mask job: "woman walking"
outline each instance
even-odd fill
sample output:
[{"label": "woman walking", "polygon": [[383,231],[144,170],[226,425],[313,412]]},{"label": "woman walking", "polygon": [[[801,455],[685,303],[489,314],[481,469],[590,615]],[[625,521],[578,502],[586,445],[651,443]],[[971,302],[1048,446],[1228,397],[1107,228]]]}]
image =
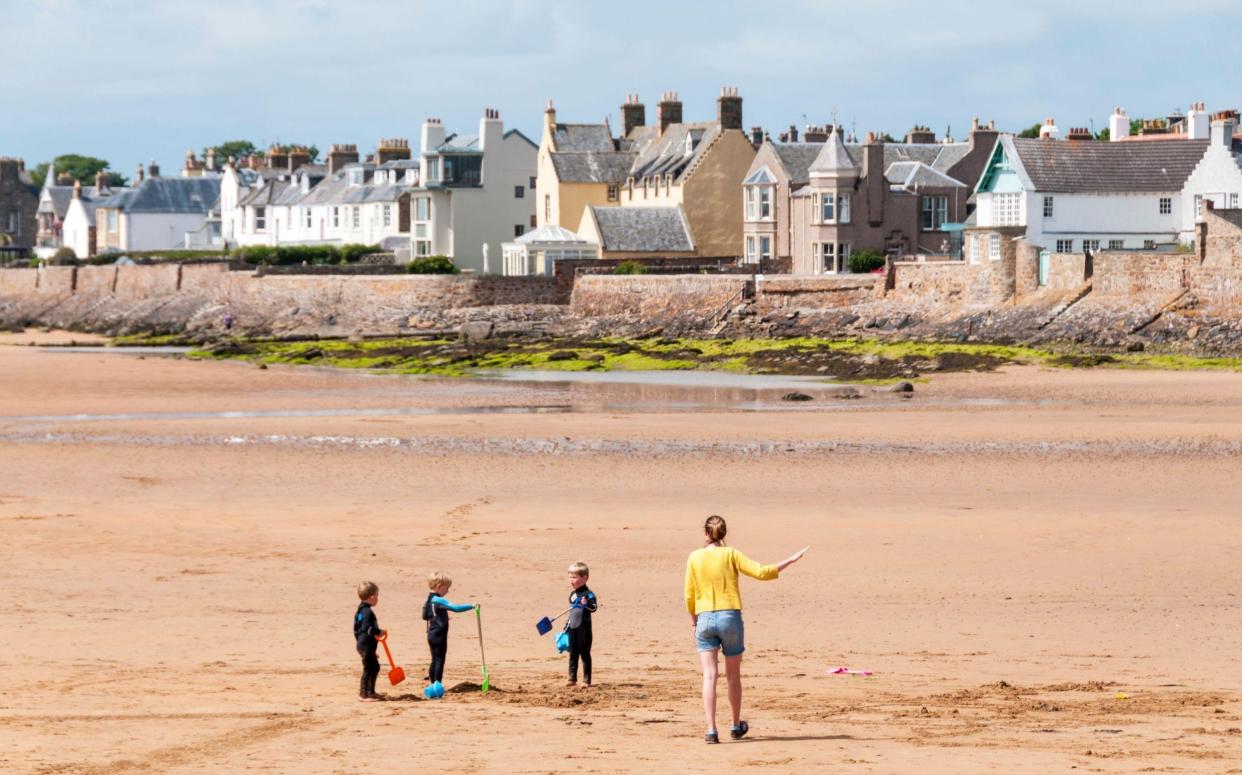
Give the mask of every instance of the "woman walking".
[{"label": "woman walking", "polygon": [[738,578],[739,573],[761,580],[777,579],[781,571],[802,558],[809,546],[776,565],[760,565],[733,548],[724,546],[727,527],[723,517],[712,515],[704,523],[705,546],[691,553],[688,558],[685,583],[686,605],[695,628],[695,636],[703,672],[702,695],[707,724],[706,743],[719,743],[716,725],[716,686],[718,675],[717,651],[723,651],[732,721],[731,736],[734,740],[744,738],[750,727],[741,717],[742,691],[740,669],[744,647],[744,634]]}]

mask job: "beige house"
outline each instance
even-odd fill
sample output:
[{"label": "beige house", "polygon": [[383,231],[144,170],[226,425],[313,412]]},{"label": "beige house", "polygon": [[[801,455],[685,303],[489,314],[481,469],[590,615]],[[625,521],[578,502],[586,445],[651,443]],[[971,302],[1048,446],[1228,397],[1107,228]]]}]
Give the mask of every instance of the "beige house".
[{"label": "beige house", "polygon": [[[644,105],[632,94],[621,107],[622,136],[614,138],[608,121],[598,124],[564,124],[557,122],[555,109],[548,103],[538,159],[538,225],[560,225],[600,244],[603,257],[673,255],[732,257],[742,254],[741,203],[735,194],[754,158],[754,147],[742,128],[742,99],[734,88],[725,88],[718,99],[716,121],[688,123],[682,121],[682,103],[675,93],[665,93],[657,106],[657,122],[647,126]],[[612,208],[636,208],[643,212],[600,217],[601,210]],[[659,236],[627,235],[626,230],[651,228],[653,224],[661,230]]]}]

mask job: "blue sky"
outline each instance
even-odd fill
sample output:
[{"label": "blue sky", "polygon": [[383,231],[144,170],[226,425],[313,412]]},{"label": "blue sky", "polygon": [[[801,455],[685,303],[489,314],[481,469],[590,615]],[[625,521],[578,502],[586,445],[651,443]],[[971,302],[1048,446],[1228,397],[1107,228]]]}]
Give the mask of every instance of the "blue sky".
[{"label": "blue sky", "polygon": [[1125,106],[1132,117],[1161,115],[1203,99],[1211,110],[1242,106],[1236,44],[1242,25],[1242,4],[1234,0],[1130,0],[1125,4],[1092,0],[819,2],[796,0],[617,2],[357,0],[216,0],[209,2],[126,0],[0,0],[4,47],[5,120],[0,126],[0,155],[19,155],[32,165],[68,151],[100,156],[128,176],[139,161],[157,159],[167,172],[178,168],[186,150],[240,137],[254,142],[357,143],[364,153],[381,137],[405,136],[414,141],[424,117],[441,117],[450,130],[474,132],[484,107],[497,107],[505,121],[537,140],[545,100],[553,98],[561,121],[589,122],[616,116],[625,93],[638,92],[651,119],[661,91],[679,91],[688,121],[711,118],[721,85],[737,85],[744,99],[744,122],[776,132],[792,123],[828,123],[835,109],[845,126],[902,134],[915,122],[962,137],[973,115],[1015,131],[1052,115],[1060,127],[1104,125],[1113,105]]}]

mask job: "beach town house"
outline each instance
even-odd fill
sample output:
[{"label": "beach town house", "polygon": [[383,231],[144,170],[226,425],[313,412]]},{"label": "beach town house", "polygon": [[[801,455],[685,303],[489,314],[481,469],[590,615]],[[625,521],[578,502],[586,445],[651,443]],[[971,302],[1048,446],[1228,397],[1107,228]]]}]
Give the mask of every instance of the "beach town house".
[{"label": "beach town house", "polygon": [[[1129,137],[1129,118],[1118,108],[1110,119],[1110,141],[1098,141],[1085,129],[1073,129],[1063,140],[1052,118],[1046,121],[1039,138],[1000,137],[976,188],[976,228],[1015,230],[1040,249],[1058,253],[1167,249],[1192,241],[1206,200],[1219,207],[1236,207],[1242,188],[1236,111],[1219,112],[1211,122],[1198,103],[1186,118],[1184,131]],[[983,248],[967,256],[989,252]]]},{"label": "beach town house", "polygon": [[599,245],[602,258],[684,255],[734,258],[741,253],[741,205],[733,195],[754,158],[754,147],[742,128],[742,99],[735,88],[725,87],[718,99],[715,121],[684,123],[682,102],[675,92],[665,92],[658,104],[655,124],[647,125],[645,107],[634,94],[627,97],[621,108],[621,135],[614,138],[608,120],[598,124],[565,124],[558,122],[554,106],[547,106],[539,154],[539,224],[562,226]]},{"label": "beach town house", "polygon": [[890,255],[948,254],[949,234],[944,227],[966,220],[971,187],[985,164],[997,134],[994,125],[981,126],[976,118],[966,142],[940,141],[927,127],[915,126],[902,143],[889,143],[870,133],[863,144],[847,142],[839,128],[809,127],[807,142],[763,142],[739,192],[744,203],[744,261],[756,264],[787,257],[792,271],[799,274],[846,273],[850,254],[866,248]]},{"label": "beach town house", "polygon": [[506,131],[498,110],[488,108],[480,120],[478,135],[448,134],[441,120],[431,117],[422,124],[420,142],[420,182],[410,195],[410,247],[414,258],[445,254],[459,267],[476,272],[502,272],[502,245],[519,237],[535,226],[537,193],[536,144],[516,129]]},{"label": "beach town house", "polygon": [[33,182],[23,160],[9,157],[0,157],[0,247],[5,248],[5,253],[29,250],[35,246],[37,229],[37,212],[40,195],[39,189]]},{"label": "beach town house", "polygon": [[187,234],[201,229],[212,206],[219,196],[221,179],[213,177],[165,178],[160,176],[158,166],[153,162],[148,167],[147,176],[131,188],[85,205],[80,198],[75,198],[76,206],[90,206],[94,211],[93,221],[95,253],[163,250],[183,248]]}]

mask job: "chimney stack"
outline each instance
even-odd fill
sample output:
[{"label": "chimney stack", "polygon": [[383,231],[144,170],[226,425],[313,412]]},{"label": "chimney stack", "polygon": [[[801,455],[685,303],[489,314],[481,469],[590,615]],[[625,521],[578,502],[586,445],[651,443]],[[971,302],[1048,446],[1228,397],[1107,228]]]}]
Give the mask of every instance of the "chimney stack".
[{"label": "chimney stack", "polygon": [[[73,182],[73,199],[81,199],[81,182],[75,179]],[[0,179],[4,176],[0,175]]]},{"label": "chimney stack", "polygon": [[1186,132],[1189,140],[1207,140],[1210,136],[1210,118],[1204,102],[1197,102],[1192,104],[1185,121]]},{"label": "chimney stack", "polygon": [[664,133],[670,124],[682,124],[682,105],[677,92],[664,92],[657,107],[657,119],[660,135]]},{"label": "chimney stack", "polygon": [[1085,127],[1074,127],[1069,130],[1066,137],[1066,140],[1071,141],[1089,141],[1093,139],[1093,136],[1089,129]]},{"label": "chimney stack", "polygon": [[478,140],[479,149],[486,154],[489,149],[499,149],[504,137],[503,125],[498,108],[486,108],[484,117],[480,122]]},{"label": "chimney stack", "polygon": [[763,128],[759,126],[751,127],[750,136],[751,144],[757,149],[761,146],[764,140],[764,133]]},{"label": "chimney stack", "polygon": [[1054,119],[1049,116],[1040,129],[1040,139],[1044,139],[1055,140],[1059,139],[1060,131],[1056,125]]},{"label": "chimney stack", "polygon": [[375,156],[375,163],[377,167],[390,160],[407,160],[411,158],[411,152],[407,138],[381,138],[378,144]]},{"label": "chimney stack", "polygon": [[[59,186],[72,186],[75,181],[73,177],[68,172],[61,172],[56,175],[55,183]],[[139,163],[138,168],[141,174],[142,166]]]},{"label": "chimney stack", "polygon": [[210,171],[215,171],[217,168],[216,151],[214,147],[207,149],[205,157],[206,169]]},{"label": "chimney stack", "polygon": [[868,132],[863,150],[863,167],[862,171],[864,192],[868,209],[868,220],[873,225],[882,224],[884,217],[884,205],[888,186],[884,176],[884,151],[885,145],[876,132]]},{"label": "chimney stack", "polygon": [[1225,110],[1214,114],[1210,129],[1210,140],[1212,145],[1222,146],[1228,149],[1232,147],[1233,137],[1237,130],[1239,122],[1239,115],[1237,110]]},{"label": "chimney stack", "polygon": [[906,136],[906,143],[911,144],[936,144],[936,139],[935,133],[929,127],[921,125],[915,125]]},{"label": "chimney stack", "polygon": [[829,128],[817,125],[808,125],[803,134],[803,141],[807,143],[821,143],[826,142],[829,136]]},{"label": "chimney stack", "polygon": [[645,105],[640,102],[638,94],[628,94],[620,108],[622,123],[622,137],[628,137],[634,128],[645,126]]},{"label": "chimney stack", "polygon": [[108,175],[105,171],[101,170],[95,174],[95,192],[96,194],[108,188]]},{"label": "chimney stack", "polygon": [[152,179],[160,177],[160,170],[158,165],[155,160],[151,160],[148,165],[147,172],[147,176]]},{"label": "chimney stack", "polygon": [[288,168],[288,154],[279,145],[273,144],[268,147],[265,162],[266,169],[277,170],[284,170]]},{"label": "chimney stack", "polygon": [[[737,87],[726,86],[722,88],[718,101],[717,121],[721,130],[735,129],[741,131],[743,127],[742,116],[742,100]],[[796,129],[791,126],[792,142],[796,142]],[[678,113],[680,118],[680,107]]]},{"label": "chimney stack", "polygon": [[288,166],[288,171],[292,173],[302,166],[309,163],[310,153],[305,147],[299,146],[295,146],[289,149],[287,162]]},{"label": "chimney stack", "polygon": [[18,159],[9,157],[0,157],[0,180],[5,181],[17,181],[20,175],[22,169],[22,165]]},{"label": "chimney stack", "polygon": [[1130,136],[1130,121],[1124,109],[1120,107],[1116,107],[1109,120],[1110,141],[1120,141]]},{"label": "chimney stack", "polygon": [[202,163],[197,160],[195,153],[192,149],[187,150],[182,173],[182,177],[193,177],[201,175],[203,167]]},{"label": "chimney stack", "polygon": [[329,177],[342,169],[345,165],[359,162],[359,156],[356,144],[332,144],[327,157],[327,170]]},{"label": "chimney stack", "polygon": [[788,135],[788,142],[794,143],[798,142],[799,136],[799,131],[796,125],[791,124],[789,127],[787,135]]},{"label": "chimney stack", "polygon": [[143,165],[140,163],[138,163],[136,169],[136,174],[134,179],[134,183],[135,187],[143,182],[144,178],[145,171]]}]

